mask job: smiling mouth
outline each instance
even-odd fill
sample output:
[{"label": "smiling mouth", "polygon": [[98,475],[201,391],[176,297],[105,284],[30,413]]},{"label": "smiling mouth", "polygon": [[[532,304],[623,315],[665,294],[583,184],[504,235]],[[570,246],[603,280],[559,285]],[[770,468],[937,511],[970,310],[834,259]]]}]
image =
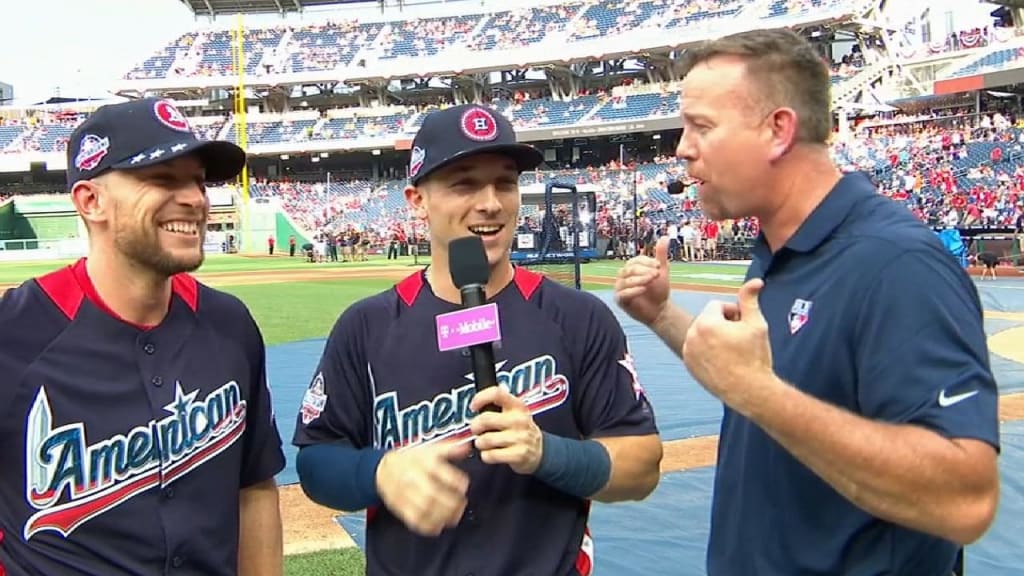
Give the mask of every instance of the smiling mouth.
[{"label": "smiling mouth", "polygon": [[479,236],[488,237],[498,234],[504,227],[503,225],[482,225],[480,226],[470,226],[469,230],[473,233]]},{"label": "smiling mouth", "polygon": [[193,237],[198,236],[199,230],[197,222],[187,221],[171,221],[160,224],[160,229],[173,234],[184,236]]}]

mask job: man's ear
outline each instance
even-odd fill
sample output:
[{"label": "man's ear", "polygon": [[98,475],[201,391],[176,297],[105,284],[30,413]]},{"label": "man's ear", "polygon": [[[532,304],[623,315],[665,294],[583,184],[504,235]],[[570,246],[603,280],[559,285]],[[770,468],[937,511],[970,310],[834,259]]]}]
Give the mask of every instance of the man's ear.
[{"label": "man's ear", "polygon": [[412,210],[416,218],[423,220],[427,220],[427,200],[425,194],[421,188],[409,185],[405,188],[404,192],[407,203]]},{"label": "man's ear", "polygon": [[82,180],[75,183],[71,190],[71,199],[78,213],[88,225],[109,220],[109,201],[101,192],[101,187],[97,182],[90,180]]},{"label": "man's ear", "polygon": [[792,108],[783,107],[774,111],[767,119],[768,124],[771,131],[771,158],[774,162],[789,153],[797,142],[797,134],[800,120],[797,114]]}]

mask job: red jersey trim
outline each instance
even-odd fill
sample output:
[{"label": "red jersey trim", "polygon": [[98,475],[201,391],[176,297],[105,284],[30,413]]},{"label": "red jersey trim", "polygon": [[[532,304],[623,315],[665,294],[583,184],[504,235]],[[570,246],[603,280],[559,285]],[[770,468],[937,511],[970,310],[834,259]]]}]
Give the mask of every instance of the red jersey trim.
[{"label": "red jersey trim", "polygon": [[514,282],[521,293],[525,300],[530,300],[542,283],[544,278],[541,274],[533,272],[521,267],[515,267]]},{"label": "red jersey trim", "polygon": [[424,285],[423,271],[419,270],[397,283],[395,289],[400,298],[407,306],[412,307],[416,300]]},{"label": "red jersey trim", "polygon": [[[406,277],[395,285],[395,290],[403,302],[408,306],[413,306],[425,284],[422,269]],[[542,283],[544,276],[520,267],[515,267],[513,282],[526,300],[530,300]]]},{"label": "red jersey trim", "polygon": [[[86,267],[86,258],[81,258],[75,263],[38,278],[36,283],[70,321],[76,318],[82,303],[86,298],[108,315],[114,318],[143,330],[150,330],[153,326],[144,326],[127,321],[114,312],[101,298],[88,275]],[[171,278],[173,294],[177,294],[195,314],[198,308],[198,283],[195,278],[187,274],[178,274]]]}]

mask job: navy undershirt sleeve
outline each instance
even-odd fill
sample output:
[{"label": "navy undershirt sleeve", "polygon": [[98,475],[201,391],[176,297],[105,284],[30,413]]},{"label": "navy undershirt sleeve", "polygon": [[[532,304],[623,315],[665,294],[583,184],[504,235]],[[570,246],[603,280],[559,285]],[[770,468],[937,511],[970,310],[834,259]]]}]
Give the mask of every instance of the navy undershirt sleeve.
[{"label": "navy undershirt sleeve", "polygon": [[343,442],[333,444],[317,444],[306,446],[300,449],[296,462],[296,468],[304,491],[309,498],[318,504],[334,509],[352,512],[381,504],[376,488],[376,470],[386,451],[371,448],[357,449]]}]

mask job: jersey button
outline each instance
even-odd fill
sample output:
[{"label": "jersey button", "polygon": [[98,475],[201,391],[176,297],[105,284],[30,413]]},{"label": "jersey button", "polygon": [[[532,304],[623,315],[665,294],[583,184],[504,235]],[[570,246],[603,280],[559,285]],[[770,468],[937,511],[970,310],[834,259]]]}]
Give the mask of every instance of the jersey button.
[{"label": "jersey button", "polygon": [[174,497],[174,491],[173,487],[169,487],[164,490],[164,495],[166,499],[173,499]]},{"label": "jersey button", "polygon": [[179,556],[175,556],[172,560],[172,566],[176,568],[181,567],[183,563],[183,559]]},{"label": "jersey button", "polygon": [[145,353],[150,355],[154,354],[154,353],[156,349],[154,345],[150,343],[148,343],[144,345],[143,349]]},{"label": "jersey button", "polygon": [[153,385],[158,387],[162,386],[162,378],[158,376],[154,376],[151,381]]}]

